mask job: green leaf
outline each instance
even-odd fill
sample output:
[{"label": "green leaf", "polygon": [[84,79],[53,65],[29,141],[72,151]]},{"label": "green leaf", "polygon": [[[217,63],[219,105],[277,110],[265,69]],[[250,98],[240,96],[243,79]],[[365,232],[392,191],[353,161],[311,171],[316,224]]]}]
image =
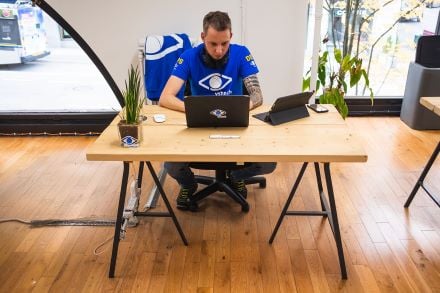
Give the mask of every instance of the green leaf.
[{"label": "green leaf", "polygon": [[329,103],[326,95],[326,93],[322,93],[324,94],[320,95],[319,100],[320,103],[323,104],[331,104],[330,101]]},{"label": "green leaf", "polygon": [[357,84],[360,80],[362,76],[362,71],[358,71],[354,70],[350,72],[350,87],[352,87]]},{"label": "green leaf", "polygon": [[330,90],[327,89],[319,98],[320,103],[325,104],[333,104],[344,119],[347,117],[348,113],[348,107],[345,101],[344,96],[338,89],[335,88]]},{"label": "green leaf", "polygon": [[339,91],[337,92],[335,92],[336,106],[339,112],[343,118],[344,119],[347,117],[348,113],[348,107],[345,101],[344,97],[343,93],[342,95]]},{"label": "green leaf", "polygon": [[368,75],[364,69],[361,70],[361,71],[365,81],[366,86],[369,87],[369,80]]},{"label": "green leaf", "polygon": [[353,60],[349,58],[351,57],[348,55],[346,55],[342,60],[340,67],[343,73],[345,73],[349,71],[353,63]]},{"label": "green leaf", "polygon": [[144,103],[145,98],[140,98],[141,88],[141,78],[137,66],[135,70],[132,65],[128,71],[128,83],[125,79],[125,88],[122,92],[124,98],[125,106],[123,110],[122,119],[126,120],[126,124],[135,124],[139,123],[140,112]]},{"label": "green leaf", "polygon": [[325,64],[326,62],[327,64],[328,58],[328,56],[329,52],[327,51],[326,50],[320,58],[319,58],[321,62]]},{"label": "green leaf", "polygon": [[310,89],[310,77],[303,79],[302,88],[303,91],[305,91],[309,89]]},{"label": "green leaf", "polygon": [[325,67],[320,67],[322,66],[318,67],[318,79],[320,83],[324,86],[326,82],[326,72]]},{"label": "green leaf", "polygon": [[342,54],[340,49],[335,49],[334,52],[334,56],[336,61],[340,64],[341,64],[342,58]]},{"label": "green leaf", "polygon": [[339,82],[343,85],[344,91],[345,94],[347,91],[347,85],[345,81],[346,80],[339,80]]},{"label": "green leaf", "polygon": [[344,120],[345,120],[348,115],[348,111],[349,112],[347,104],[344,101],[344,103],[340,108],[339,112]]},{"label": "green leaf", "polygon": [[374,97],[372,88],[368,87],[368,88],[370,92],[370,98],[371,104],[373,107],[374,103]]}]

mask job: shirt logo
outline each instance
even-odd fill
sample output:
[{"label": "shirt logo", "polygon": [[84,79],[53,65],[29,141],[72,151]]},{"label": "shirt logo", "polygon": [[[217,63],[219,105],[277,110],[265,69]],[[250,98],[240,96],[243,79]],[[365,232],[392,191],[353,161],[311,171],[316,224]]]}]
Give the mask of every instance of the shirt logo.
[{"label": "shirt logo", "polygon": [[209,113],[219,119],[227,118],[227,112],[224,110],[218,109],[214,109],[216,110],[213,110]]},{"label": "shirt logo", "polygon": [[200,80],[199,83],[200,86],[211,91],[217,91],[221,90],[226,87],[226,86],[232,82],[232,78],[218,73],[213,73]]},{"label": "shirt logo", "polygon": [[[145,43],[145,60],[157,60],[162,58],[171,53],[183,48],[184,41],[181,37],[176,34],[172,34],[168,36],[147,36]],[[164,37],[170,38],[169,44],[167,42],[168,47],[164,48],[165,41]]]},{"label": "shirt logo", "polygon": [[245,57],[246,60],[251,66],[256,67],[256,64],[254,60],[252,55],[250,54],[246,56]]}]

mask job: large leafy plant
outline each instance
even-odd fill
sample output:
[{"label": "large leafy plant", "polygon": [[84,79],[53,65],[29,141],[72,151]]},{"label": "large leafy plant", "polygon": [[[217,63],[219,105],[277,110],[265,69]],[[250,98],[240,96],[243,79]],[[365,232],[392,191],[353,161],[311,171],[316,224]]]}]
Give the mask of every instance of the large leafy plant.
[{"label": "large leafy plant", "polygon": [[125,106],[122,112],[122,120],[125,120],[125,124],[138,124],[141,110],[145,99],[140,97],[141,89],[141,79],[137,66],[135,69],[132,64],[128,72],[128,81],[129,82],[125,81],[125,88],[122,92],[125,104]]},{"label": "large leafy plant", "polygon": [[[333,104],[345,120],[348,114],[348,107],[344,98],[348,90],[348,86],[353,87],[359,84],[362,78],[370,93],[371,103],[373,103],[373,92],[369,85],[369,79],[365,70],[362,66],[362,60],[356,56],[352,57],[348,55],[343,56],[341,50],[337,49],[334,49],[334,63],[333,65],[329,58],[329,51],[325,51],[319,56],[318,69],[318,76],[316,84],[316,88],[317,92],[322,87],[322,92],[319,97],[320,104]],[[310,84],[311,70],[309,69],[303,80],[303,90],[307,90],[310,89]]]}]

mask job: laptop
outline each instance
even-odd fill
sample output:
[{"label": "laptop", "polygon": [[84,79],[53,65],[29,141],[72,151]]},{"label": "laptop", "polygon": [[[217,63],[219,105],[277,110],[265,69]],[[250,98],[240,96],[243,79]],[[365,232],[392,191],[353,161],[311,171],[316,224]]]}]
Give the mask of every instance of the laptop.
[{"label": "laptop", "polygon": [[269,123],[273,125],[277,125],[286,122],[302,118],[309,116],[307,109],[305,107],[311,97],[314,93],[314,90],[309,92],[304,92],[286,96],[278,98],[274,103],[269,111],[253,115],[256,118]]},{"label": "laptop", "polygon": [[230,95],[228,96],[187,96],[184,100],[187,127],[247,127],[249,124],[249,107],[250,97],[245,95]]}]

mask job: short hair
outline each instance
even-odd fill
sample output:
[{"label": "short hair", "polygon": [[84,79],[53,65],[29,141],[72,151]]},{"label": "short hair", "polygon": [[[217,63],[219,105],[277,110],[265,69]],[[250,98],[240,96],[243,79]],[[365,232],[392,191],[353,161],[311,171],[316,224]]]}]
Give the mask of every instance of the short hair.
[{"label": "short hair", "polygon": [[228,29],[231,30],[231,21],[228,14],[225,12],[218,11],[214,11],[207,14],[206,14],[203,20],[203,30],[206,35],[209,25],[217,31],[223,31]]}]

